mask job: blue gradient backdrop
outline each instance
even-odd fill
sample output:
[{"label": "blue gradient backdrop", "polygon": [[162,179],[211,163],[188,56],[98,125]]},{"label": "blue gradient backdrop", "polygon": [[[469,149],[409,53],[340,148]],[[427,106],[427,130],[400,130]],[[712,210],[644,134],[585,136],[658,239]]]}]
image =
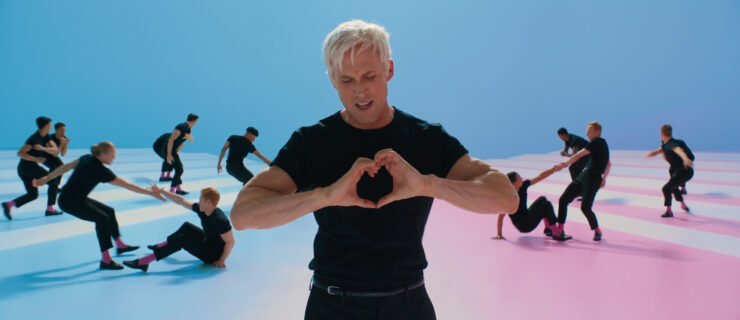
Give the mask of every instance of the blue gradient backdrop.
[{"label": "blue gradient backdrop", "polygon": [[737,136],[740,100],[740,1],[629,0],[621,1],[438,1],[216,1],[0,0],[0,149],[18,149],[35,128],[34,117],[44,114],[67,124],[73,148],[86,147],[99,140],[112,140],[120,147],[149,147],[157,136],[170,130],[191,111],[202,116],[194,130],[195,142],[184,151],[217,153],[229,134],[242,133],[249,124],[262,131],[256,147],[272,158],[297,126],[312,124],[342,107],[326,76],[321,53],[322,38],[337,24],[353,17],[380,23],[389,29],[397,74],[390,84],[390,103],[431,122],[441,122],[469,148],[472,155],[483,158],[552,151],[562,146],[554,132],[561,125],[583,135],[587,121],[600,120],[612,148],[645,149],[657,147],[659,125],[673,123],[676,137],[684,138],[695,150],[740,151]]}]

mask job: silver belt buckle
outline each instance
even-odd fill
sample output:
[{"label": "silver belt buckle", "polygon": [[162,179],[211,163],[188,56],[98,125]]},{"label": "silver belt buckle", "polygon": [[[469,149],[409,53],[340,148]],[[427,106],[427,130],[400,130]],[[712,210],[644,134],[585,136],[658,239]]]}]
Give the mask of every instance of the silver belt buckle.
[{"label": "silver belt buckle", "polygon": [[[336,286],[328,286],[327,289],[327,293],[329,293],[331,295],[341,295],[341,288]],[[333,291],[334,290],[336,291]]]}]

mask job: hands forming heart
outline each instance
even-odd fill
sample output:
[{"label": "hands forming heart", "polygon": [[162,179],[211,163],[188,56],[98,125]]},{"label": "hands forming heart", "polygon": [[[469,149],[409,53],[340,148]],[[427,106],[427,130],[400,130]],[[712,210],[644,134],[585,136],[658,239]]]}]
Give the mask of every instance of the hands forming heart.
[{"label": "hands forming heart", "polygon": [[[392,202],[413,197],[420,195],[427,179],[392,149],[385,149],[376,153],[374,159],[359,157],[348,172],[330,186],[326,187],[325,192],[326,200],[329,206],[357,206],[365,208],[380,208]],[[391,192],[379,199],[377,203],[360,197],[357,192],[357,185],[362,176],[366,173],[373,179],[377,173],[384,166],[393,179],[393,188]]]}]

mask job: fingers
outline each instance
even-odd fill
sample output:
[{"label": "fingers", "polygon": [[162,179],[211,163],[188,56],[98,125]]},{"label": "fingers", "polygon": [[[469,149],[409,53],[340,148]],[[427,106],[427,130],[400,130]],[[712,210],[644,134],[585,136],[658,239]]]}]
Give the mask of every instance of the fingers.
[{"label": "fingers", "polygon": [[384,207],[386,205],[398,200],[401,200],[401,196],[400,198],[395,192],[391,192],[391,193],[385,196],[378,200],[377,207],[378,208]]}]

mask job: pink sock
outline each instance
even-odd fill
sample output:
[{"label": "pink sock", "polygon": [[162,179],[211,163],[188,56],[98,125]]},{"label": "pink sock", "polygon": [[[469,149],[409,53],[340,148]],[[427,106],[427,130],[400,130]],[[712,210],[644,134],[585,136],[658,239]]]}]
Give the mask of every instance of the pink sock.
[{"label": "pink sock", "polygon": [[560,233],[564,232],[564,223],[560,224],[562,223],[558,223],[558,228],[560,232]]},{"label": "pink sock", "polygon": [[161,172],[161,178],[164,178],[165,176],[165,172]]},{"label": "pink sock", "polygon": [[130,246],[125,243],[124,244],[123,240],[119,237],[115,239],[115,243],[117,248],[125,248]]},{"label": "pink sock", "polygon": [[181,186],[182,185],[177,185],[176,190],[178,191],[182,191]]},{"label": "pink sock", "polygon": [[681,204],[681,208],[685,210],[686,208],[687,210],[687,206],[686,205],[682,200]]},{"label": "pink sock", "polygon": [[46,211],[50,211],[51,212],[55,211],[54,207],[52,206],[47,206],[47,207]]},{"label": "pink sock", "polygon": [[105,263],[109,263],[113,260],[112,259],[110,255],[108,250],[102,252],[102,257],[101,261]]},{"label": "pink sock", "polygon": [[156,256],[153,254],[151,254],[144,257],[138,259],[138,264],[141,265],[147,265],[156,260]]},{"label": "pink sock", "polygon": [[172,193],[174,193],[176,189],[175,187],[170,187],[170,188],[169,192]]},{"label": "pink sock", "polygon": [[549,224],[548,220],[543,218],[543,222],[544,222],[546,230],[547,229],[552,229],[551,225]]},{"label": "pink sock", "polygon": [[171,171],[167,171],[166,173],[166,177],[169,178],[171,177]]},{"label": "pink sock", "polygon": [[595,233],[597,233],[601,234],[601,231],[599,227],[598,226],[595,230],[594,228]]},{"label": "pink sock", "polygon": [[7,201],[7,205],[10,209],[11,208],[15,206],[15,202],[13,201],[9,201],[8,203]]},{"label": "pink sock", "polygon": [[672,212],[672,210],[670,206],[666,206],[666,212]]},{"label": "pink sock", "polygon": [[168,242],[166,240],[162,242],[156,245],[156,246],[160,248],[166,245],[167,245]]}]

